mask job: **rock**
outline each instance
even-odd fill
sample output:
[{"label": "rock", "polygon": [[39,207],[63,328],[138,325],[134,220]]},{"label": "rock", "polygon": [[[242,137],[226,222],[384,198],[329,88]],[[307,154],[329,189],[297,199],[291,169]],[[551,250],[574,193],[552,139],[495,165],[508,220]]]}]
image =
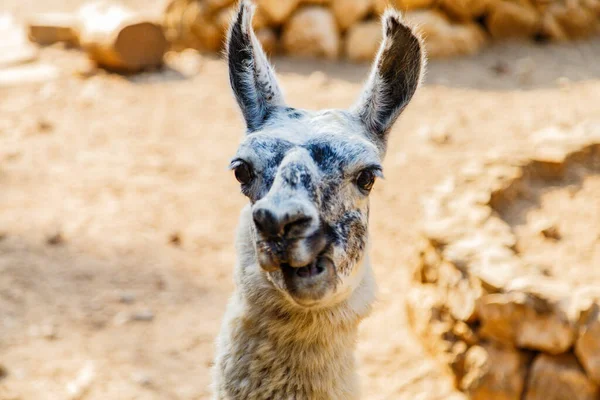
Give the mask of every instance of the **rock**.
[{"label": "rock", "polygon": [[35,84],[53,80],[59,77],[59,72],[56,66],[51,64],[43,63],[39,64],[38,63],[31,65],[26,65],[0,69],[0,88],[23,85],[26,84]]},{"label": "rock", "polygon": [[[491,0],[439,0],[439,7],[449,15],[457,19],[465,21],[469,21],[475,18],[479,17],[485,13]],[[431,6],[431,3],[427,8]]]},{"label": "rock", "polygon": [[579,331],[578,338],[575,344],[575,353],[590,378],[600,385],[600,303],[593,303],[582,315],[579,326]]},{"label": "rock", "polygon": [[206,4],[207,7],[210,12],[216,11],[232,5],[235,3],[235,0],[203,0],[204,4]]},{"label": "rock", "polygon": [[561,239],[561,235],[557,226],[555,222],[549,221],[541,221],[537,226],[540,234],[544,237],[548,239],[557,240]]},{"label": "rock", "polygon": [[372,10],[373,4],[372,0],[333,0],[331,7],[339,26],[343,31],[349,28],[354,24],[362,19]]},{"label": "rock", "polygon": [[448,144],[451,140],[451,135],[448,128],[447,124],[439,122],[435,124],[424,125],[418,130],[418,135],[422,137],[429,142],[436,145],[443,145]]},{"label": "rock", "polygon": [[220,51],[224,43],[224,38],[226,30],[228,26],[229,18],[231,10],[227,9],[222,10],[218,13],[217,18],[213,18],[206,7],[201,4],[197,6],[192,4],[184,13],[184,23],[190,33],[186,33],[188,46],[193,48],[215,52]]},{"label": "rock", "polygon": [[467,278],[463,278],[451,283],[448,288],[446,304],[450,313],[457,321],[474,322],[477,316],[476,312],[478,299],[482,296],[482,291],[481,286],[475,284],[476,280],[471,281]]},{"label": "rock", "polygon": [[75,14],[63,13],[47,13],[36,15],[30,18],[27,24],[28,32],[28,36],[30,40],[41,45],[49,45],[59,42],[63,42],[73,46],[77,46],[79,42],[78,31],[79,18]]},{"label": "rock", "polygon": [[136,312],[132,314],[130,319],[133,321],[137,321],[148,322],[152,321],[154,318],[154,314],[151,310],[147,309],[143,310],[141,310]]},{"label": "rock", "polygon": [[395,0],[395,4],[396,8],[402,11],[407,11],[417,9],[425,9],[432,8],[436,4],[437,0]]},{"label": "rock", "polygon": [[569,288],[558,288],[559,284],[550,284],[544,285],[539,283],[541,276],[530,279],[523,279],[521,283],[510,288],[508,293],[484,295],[478,303],[477,310],[481,323],[480,335],[513,346],[546,352],[550,354],[559,354],[565,352],[573,345],[575,337],[575,323],[573,316],[569,315],[567,298],[569,294]]},{"label": "rock", "polygon": [[215,17],[215,24],[223,36],[224,38],[233,17],[237,11],[235,7],[231,7],[229,8],[225,8],[218,11]]},{"label": "rock", "polygon": [[529,356],[525,353],[509,347],[504,348],[496,344],[488,343],[479,346],[472,346],[465,355],[464,366],[465,375],[460,382],[460,389],[466,392],[472,400],[520,400],[525,386]]},{"label": "rock", "polygon": [[282,38],[283,49],[290,55],[308,57],[322,57],[330,59],[334,59],[339,56],[340,48],[340,35],[338,31],[334,17],[330,10],[319,6],[306,6],[295,13],[284,27]]},{"label": "rock", "polygon": [[597,33],[600,29],[600,22],[597,15],[591,9],[585,8],[577,4],[564,4],[557,3],[549,5],[547,12],[562,30],[567,37],[572,39],[588,37]]},{"label": "rock", "polygon": [[407,296],[407,316],[411,325],[418,335],[425,335],[429,331],[431,322],[436,320],[436,314],[442,309],[444,301],[439,289],[433,285],[422,285],[410,289]]},{"label": "rock", "polygon": [[597,386],[587,377],[575,358],[570,354],[555,356],[541,354],[534,361],[532,365],[528,382],[525,400],[597,400],[600,393]]},{"label": "rock", "polygon": [[84,398],[89,391],[91,387],[94,382],[97,375],[96,370],[94,363],[90,361],[79,371],[77,375],[74,379],[67,383],[66,388],[68,395],[67,400],[79,400]]},{"label": "rock", "polygon": [[266,15],[265,11],[260,8],[256,8],[253,18],[252,23],[254,29],[257,30],[269,26],[269,17]]},{"label": "rock", "polygon": [[255,31],[255,33],[258,39],[267,55],[271,55],[277,52],[278,43],[278,39],[276,34],[273,29],[269,28],[262,28]]},{"label": "rock", "polygon": [[263,13],[268,17],[271,22],[277,25],[281,24],[288,19],[297,7],[300,1],[298,0],[258,0],[258,8],[265,12]]},{"label": "rock", "polygon": [[65,240],[65,239],[61,232],[57,232],[47,237],[46,242],[49,245],[56,246],[64,244]]},{"label": "rock", "polygon": [[384,13],[386,9],[390,7],[394,7],[400,10],[404,10],[403,8],[399,6],[399,4],[401,0],[373,0],[374,9],[377,15],[380,15]]},{"label": "rock", "polygon": [[176,232],[173,233],[168,236],[168,241],[172,246],[179,247],[180,247],[182,243],[182,241],[180,233]]},{"label": "rock", "polygon": [[544,13],[542,17],[540,32],[541,37],[549,39],[555,41],[564,41],[568,39],[567,35],[562,27],[555,17],[555,16],[549,13]]},{"label": "rock", "polygon": [[119,5],[108,3],[90,3],[81,8],[79,15],[81,26],[79,37],[80,44],[91,59],[103,68],[129,72],[135,72],[160,66],[163,62],[163,57],[168,47],[168,42],[162,26],[147,16],[134,12]]},{"label": "rock", "polygon": [[432,10],[424,10],[420,11],[412,11],[406,13],[406,19],[410,22],[418,26],[420,31],[425,39],[425,47],[430,58],[439,58],[460,55],[472,54],[478,51],[486,42],[486,36],[482,29],[475,23],[458,24],[454,24],[449,21],[445,15],[438,11]]},{"label": "rock", "polygon": [[356,24],[350,28],[347,34],[345,45],[345,54],[350,60],[359,62],[364,61],[372,61],[377,53],[382,39],[382,32],[380,23],[377,21],[367,21]]},{"label": "rock", "polygon": [[153,381],[150,375],[147,373],[143,371],[135,371],[131,376],[132,381],[141,386],[146,387],[150,387],[153,385]]},{"label": "rock", "polygon": [[0,47],[3,49],[4,53],[0,55],[0,68],[4,68],[13,66],[17,66],[30,63],[38,59],[39,55],[38,49],[32,45],[26,44],[5,45],[0,42]]},{"label": "rock", "polygon": [[507,1],[494,2],[486,23],[489,31],[494,38],[523,37],[532,37],[541,30],[541,18],[537,11],[532,6],[519,4]]},{"label": "rock", "polygon": [[131,304],[135,303],[136,299],[136,297],[134,293],[130,292],[122,292],[118,295],[118,299],[120,303],[127,304]]},{"label": "rock", "polygon": [[393,7],[403,12],[411,10],[431,8],[435,5],[438,0],[373,0],[375,12],[379,15],[383,13],[388,7]]},{"label": "rock", "polygon": [[453,328],[452,333],[459,338],[469,346],[473,346],[479,342],[479,338],[472,328],[467,324],[461,321],[457,321]]},{"label": "rock", "polygon": [[454,322],[445,311],[443,294],[441,290],[433,285],[423,285],[409,289],[407,297],[406,304],[408,321],[415,332],[421,339],[427,351],[442,358],[446,357],[450,352],[453,340],[448,341],[444,339],[450,337],[454,326]]},{"label": "rock", "polygon": [[386,9],[391,5],[391,1],[389,0],[373,0],[373,4],[375,12],[379,15],[383,14]]},{"label": "rock", "polygon": [[213,51],[218,51],[222,48],[224,40],[224,36],[229,23],[229,18],[235,10],[233,7],[229,8],[224,8],[219,11],[211,11],[210,7],[205,3],[194,0],[172,0],[169,4],[164,14],[163,24],[165,29],[165,34],[172,48],[178,50],[189,48],[200,50]]}]

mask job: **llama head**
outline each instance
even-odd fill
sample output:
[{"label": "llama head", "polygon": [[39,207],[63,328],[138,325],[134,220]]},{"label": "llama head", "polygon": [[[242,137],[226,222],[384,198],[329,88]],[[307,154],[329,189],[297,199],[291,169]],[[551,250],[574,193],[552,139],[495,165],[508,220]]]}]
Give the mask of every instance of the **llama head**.
[{"label": "llama head", "polygon": [[250,201],[252,216],[251,230],[256,262],[271,283],[291,302],[302,307],[328,306],[347,298],[361,280],[368,234],[369,194],[376,178],[382,175],[382,161],[391,127],[412,97],[420,82],[424,65],[424,56],[420,40],[395,11],[388,10],[382,18],[384,39],[363,92],[355,106],[348,110],[308,111],[287,107],[273,71],[252,29],[253,6],[248,0],[242,0],[229,30],[227,54],[231,86],[246,123],[247,132],[231,164],[243,193]]}]

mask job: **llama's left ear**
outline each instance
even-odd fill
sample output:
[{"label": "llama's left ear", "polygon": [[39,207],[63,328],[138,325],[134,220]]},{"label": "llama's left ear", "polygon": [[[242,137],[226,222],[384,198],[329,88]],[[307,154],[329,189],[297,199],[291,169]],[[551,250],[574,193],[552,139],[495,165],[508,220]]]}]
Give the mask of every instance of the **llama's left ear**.
[{"label": "llama's left ear", "polygon": [[267,58],[260,43],[254,33],[252,26],[252,19],[254,11],[254,5],[248,0],[241,0],[237,11],[232,22],[228,33],[226,50],[229,69],[230,83],[237,101],[242,112],[249,132],[257,131],[267,120],[273,107],[285,105],[282,93],[276,80],[274,71]]},{"label": "llama's left ear", "polygon": [[353,109],[367,129],[368,133],[381,149],[385,149],[389,131],[398,117],[410,101],[422,79],[426,59],[420,37],[409,27],[403,23],[401,15],[396,10],[388,9],[382,17],[383,35],[384,37],[367,82],[361,96]]}]

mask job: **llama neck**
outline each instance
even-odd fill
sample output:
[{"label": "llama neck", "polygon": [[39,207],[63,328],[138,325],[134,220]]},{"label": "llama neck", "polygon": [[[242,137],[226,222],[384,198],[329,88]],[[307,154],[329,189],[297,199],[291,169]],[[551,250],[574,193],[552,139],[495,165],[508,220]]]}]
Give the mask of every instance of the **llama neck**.
[{"label": "llama neck", "polygon": [[[355,299],[351,299],[331,309],[321,310],[307,310],[291,309],[271,297],[271,303],[266,304],[241,290],[237,290],[230,304],[219,341],[218,357],[216,363],[218,399],[261,399],[265,398],[284,399],[355,399],[358,395],[357,379],[355,373],[354,350],[359,322],[368,312],[368,305],[362,310],[353,309]],[[259,296],[280,296],[280,293],[271,292],[266,285]],[[370,284],[365,281],[364,290]]]},{"label": "llama neck", "polygon": [[362,267],[364,272],[360,282],[347,299],[331,307],[320,309],[304,309],[294,305],[278,291],[256,264],[256,256],[248,225],[251,220],[247,209],[242,215],[237,244],[238,264],[235,270],[237,288],[228,306],[217,342],[217,355],[214,368],[214,381],[215,399],[222,400],[288,399],[305,400],[350,400],[358,398],[358,381],[355,374],[354,351],[359,322],[369,314],[374,297],[375,285],[371,268],[367,261]]}]

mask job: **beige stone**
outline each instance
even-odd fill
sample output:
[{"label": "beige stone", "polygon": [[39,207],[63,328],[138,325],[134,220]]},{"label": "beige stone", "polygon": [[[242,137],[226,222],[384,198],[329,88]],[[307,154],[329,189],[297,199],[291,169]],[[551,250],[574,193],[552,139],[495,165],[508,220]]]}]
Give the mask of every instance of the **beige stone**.
[{"label": "beige stone", "polygon": [[[432,323],[440,319],[439,312],[443,307],[444,301],[441,291],[434,285],[422,285],[410,289],[407,296],[407,312],[409,321],[411,325],[415,330],[418,335],[425,335],[432,333],[430,328]],[[448,324],[449,330],[453,329]]]},{"label": "beige stone", "polygon": [[340,52],[340,35],[334,17],[330,10],[319,6],[306,6],[296,12],[290,19],[285,26],[283,31],[282,40],[283,47],[286,53],[296,56],[309,57],[322,57],[330,59],[334,59],[338,57]]},{"label": "beige stone", "polygon": [[452,24],[445,15],[438,11],[432,10],[421,10],[419,11],[411,11],[406,13],[406,19],[410,22],[418,26],[425,39],[425,47],[430,58],[440,58],[459,55],[473,54],[482,48],[486,42],[486,36],[482,29],[475,23],[459,24]]},{"label": "beige stone", "polygon": [[467,21],[480,16],[484,14],[492,0],[439,0],[439,7],[454,18]]},{"label": "beige stone", "polygon": [[554,15],[548,13],[544,13],[542,17],[541,25],[540,29],[540,33],[542,37],[556,41],[564,41],[568,39],[567,35],[560,23],[557,20]]},{"label": "beige stone", "polygon": [[212,51],[218,51],[222,48],[226,29],[229,17],[234,10],[233,8],[224,9],[216,13],[211,12],[207,5],[198,1],[182,0],[173,0],[169,4],[165,12],[163,24],[165,28],[167,38],[171,44],[176,49],[189,48]]},{"label": "beige stone", "polygon": [[588,9],[594,13],[600,18],[600,0],[581,0],[581,3]]},{"label": "beige stone", "polygon": [[155,68],[162,65],[164,56],[169,44],[162,25],[154,21],[153,17],[139,13],[115,3],[105,3],[99,2],[85,4],[79,11],[80,26],[79,31],[79,43],[86,52],[89,58],[104,68],[123,71],[134,72],[149,68]]},{"label": "beige stone", "polygon": [[377,14],[382,14],[388,7],[393,6],[395,5],[393,1],[394,0],[373,0],[374,9]]},{"label": "beige stone", "polygon": [[448,364],[452,363],[454,356],[452,353],[452,348],[457,340],[453,338],[453,330],[455,322],[446,311],[444,304],[444,295],[440,289],[433,285],[422,285],[418,287],[411,288],[407,295],[406,305],[407,309],[407,316],[410,324],[421,339],[426,350],[430,353],[435,355]]},{"label": "beige stone", "polygon": [[30,18],[28,22],[28,38],[32,41],[42,45],[48,45],[59,42],[63,42],[76,47],[79,43],[78,33],[80,21],[76,14],[60,13],[48,13],[36,15]]},{"label": "beige stone", "polygon": [[294,11],[298,6],[300,0],[258,0],[257,5],[274,24],[281,24],[289,18]]},{"label": "beige stone", "polygon": [[479,346],[472,346],[465,355],[464,366],[464,376],[460,382],[460,389],[466,392],[472,400],[520,400],[524,389],[529,359],[526,353],[517,350],[509,347],[502,347],[496,344],[488,343]]},{"label": "beige stone", "polygon": [[218,12],[214,18],[214,22],[216,26],[224,35],[227,31],[232,19],[235,14],[236,10],[233,6],[229,8],[222,9]]},{"label": "beige stone", "polygon": [[600,303],[593,303],[583,314],[580,323],[578,338],[575,344],[575,352],[580,362],[590,378],[600,385]]},{"label": "beige stone", "polygon": [[378,50],[382,37],[382,32],[380,23],[377,21],[367,21],[355,25],[348,31],[345,44],[345,53],[348,58],[353,61],[372,61]]},{"label": "beige stone", "polygon": [[270,28],[263,28],[256,31],[257,38],[261,44],[267,55],[271,55],[276,53],[277,51],[278,40],[277,36],[274,31]]},{"label": "beige stone", "polygon": [[372,10],[373,4],[373,0],[333,0],[331,7],[335,16],[337,23],[342,30],[346,30],[354,24],[362,19]]},{"label": "beige stone", "polygon": [[448,288],[447,301],[447,306],[451,315],[458,321],[474,322],[477,316],[477,303],[482,294],[482,290],[480,285],[475,285],[476,280],[472,279],[463,278]]},{"label": "beige stone", "polygon": [[264,11],[260,8],[256,8],[255,13],[252,20],[253,28],[256,30],[269,26],[270,20],[269,22],[269,18]]},{"label": "beige stone", "polygon": [[573,344],[575,337],[575,324],[568,315],[568,304],[564,303],[563,299],[544,294],[531,291],[515,291],[509,293],[493,294],[483,296],[478,303],[477,312],[481,322],[480,336],[490,338],[511,345],[524,348],[543,351],[552,354],[559,354],[568,350]]},{"label": "beige stone", "polygon": [[235,0],[203,0],[207,7],[211,12],[233,5],[235,2]]},{"label": "beige stone", "polygon": [[189,47],[215,52],[221,50],[224,43],[224,37],[226,26],[225,22],[226,18],[222,15],[230,10],[225,10],[221,12],[221,20],[212,18],[205,7],[199,7],[196,11],[195,7],[191,7],[186,10],[184,17],[185,22],[190,32],[188,41],[192,43]]},{"label": "beige stone", "polygon": [[423,239],[420,244],[419,257],[419,261],[416,265],[413,276],[416,281],[420,283],[437,283],[439,276],[439,267],[442,260],[438,250],[428,239]]},{"label": "beige stone", "polygon": [[597,386],[587,377],[577,362],[574,356],[570,354],[555,356],[541,354],[533,362],[530,373],[525,400],[597,400],[600,393]]},{"label": "beige stone", "polygon": [[553,17],[554,21],[560,26],[567,37],[573,39],[587,37],[597,33],[600,31],[600,22],[597,16],[593,10],[585,8],[580,5],[568,4],[562,5],[564,4],[553,4],[548,8],[547,13]]},{"label": "beige stone", "polygon": [[395,0],[394,4],[396,8],[402,11],[406,11],[418,9],[423,9],[430,8],[434,6],[438,0]]},{"label": "beige stone", "polygon": [[527,4],[520,4],[507,1],[494,2],[487,20],[487,26],[489,31],[494,38],[523,37],[532,37],[541,30],[541,17],[535,9]]},{"label": "beige stone", "polygon": [[390,7],[395,8],[403,12],[412,10],[423,9],[427,9],[432,7],[436,4],[438,0],[373,0],[374,9],[377,14],[382,14],[386,9]]}]

